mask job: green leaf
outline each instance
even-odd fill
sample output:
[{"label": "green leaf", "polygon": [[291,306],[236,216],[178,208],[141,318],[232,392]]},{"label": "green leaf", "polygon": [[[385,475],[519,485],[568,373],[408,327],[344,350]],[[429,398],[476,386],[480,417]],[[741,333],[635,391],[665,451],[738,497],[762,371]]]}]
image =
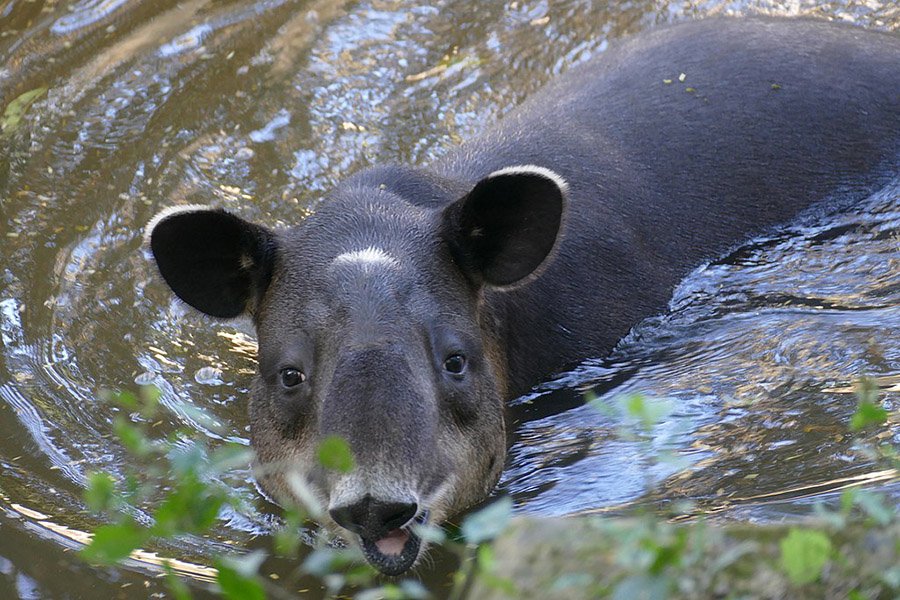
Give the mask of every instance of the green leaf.
[{"label": "green leaf", "polygon": [[155,522],[153,529],[154,534],[163,536],[182,533],[198,533],[206,531],[214,524],[221,508],[225,502],[225,495],[223,491],[201,481],[195,475],[185,474],[154,514]]},{"label": "green leaf", "polygon": [[355,463],[351,450],[347,441],[338,436],[327,436],[320,444],[318,450],[318,458],[321,465],[328,469],[335,470],[343,473],[347,473],[353,470]]},{"label": "green leaf", "polygon": [[863,402],[876,403],[878,399],[879,388],[877,380],[872,377],[863,376],[854,385],[854,392],[859,402]]},{"label": "green leaf", "polygon": [[852,431],[858,431],[872,425],[878,425],[884,423],[887,418],[887,411],[880,406],[878,400],[878,394],[879,390],[878,385],[875,379],[868,377],[863,377],[857,383],[855,387],[855,393],[858,400],[858,407],[850,422],[850,427]]},{"label": "green leaf", "polygon": [[332,548],[322,547],[315,550],[307,556],[302,565],[302,569],[307,573],[320,577],[324,577],[335,570],[335,566],[339,560],[338,551]]},{"label": "green leaf", "polygon": [[680,562],[686,546],[688,532],[684,529],[680,529],[675,533],[675,538],[671,544],[654,544],[655,555],[653,561],[647,571],[652,575],[660,575],[668,566],[677,566]]},{"label": "green leaf", "polygon": [[118,499],[116,495],[116,484],[111,475],[105,472],[93,472],[88,475],[88,484],[83,494],[85,502],[92,511],[99,512],[109,511],[115,507]]},{"label": "green leaf", "polygon": [[220,435],[226,435],[227,431],[220,420],[211,411],[189,403],[184,403],[178,406],[178,410],[188,419],[192,421],[199,427],[216,433]]},{"label": "green leaf", "polygon": [[828,537],[821,531],[792,528],[780,544],[781,552],[781,565],[794,584],[799,585],[810,583],[818,579],[824,566],[830,557],[832,546]]},{"label": "green leaf", "polygon": [[414,532],[419,536],[421,540],[429,544],[443,544],[447,538],[446,532],[438,525],[431,523],[424,524],[414,524],[412,528]]},{"label": "green leaf", "polygon": [[305,477],[303,477],[294,470],[288,470],[284,475],[285,480],[291,493],[297,501],[297,508],[304,511],[313,519],[319,519],[324,513],[324,508],[315,493],[310,487]]},{"label": "green leaf", "polygon": [[120,391],[104,390],[100,392],[100,398],[105,402],[117,405],[128,410],[136,410],[140,408],[137,396],[133,393],[129,391]]},{"label": "green leaf", "polygon": [[296,557],[301,541],[299,530],[304,519],[302,514],[294,507],[289,507],[285,509],[284,518],[284,526],[278,529],[274,535],[274,545],[276,553],[281,556]]},{"label": "green leaf", "polygon": [[409,579],[401,581],[400,586],[404,598],[408,600],[425,600],[431,596],[427,589],[421,582],[412,579]]},{"label": "green leaf", "polygon": [[162,390],[152,384],[150,385],[143,385],[138,388],[138,392],[140,393],[142,402],[146,405],[154,405],[159,404],[159,399],[162,398]]},{"label": "green leaf", "polygon": [[882,501],[882,497],[866,490],[859,490],[855,498],[855,503],[874,521],[881,526],[888,526],[897,515],[896,509]]},{"label": "green leaf", "polygon": [[858,493],[858,490],[853,488],[847,488],[841,493],[840,500],[840,509],[843,514],[848,515],[852,509],[856,501],[856,497]]},{"label": "green leaf", "polygon": [[364,590],[354,595],[354,600],[405,600],[403,593],[398,586],[391,584],[386,584],[379,587]]},{"label": "green leaf", "polygon": [[461,526],[460,530],[467,543],[476,545],[496,538],[506,527],[512,516],[513,501],[508,497],[502,497],[486,507],[466,517]]},{"label": "green leaf", "polygon": [[625,399],[624,406],[628,415],[634,418],[640,419],[644,416],[646,411],[645,404],[645,400],[643,396],[639,394],[632,394]]},{"label": "green leaf", "polygon": [[139,389],[139,393],[144,413],[153,413],[158,405],[163,393],[156,385],[142,385]]},{"label": "green leaf", "polygon": [[640,425],[645,431],[649,432],[666,418],[674,409],[674,403],[669,400],[661,398],[649,398],[641,394],[631,394],[624,399],[622,406],[626,416],[638,421]]},{"label": "green leaf", "polygon": [[191,442],[186,445],[177,445],[172,448],[169,454],[169,459],[172,473],[177,477],[194,477],[196,473],[204,472],[208,461],[207,453],[205,447],[198,443]]},{"label": "green leaf", "polygon": [[17,97],[8,104],[0,120],[0,130],[4,134],[12,133],[20,124],[22,119],[29,107],[47,91],[48,87],[39,87],[26,92]]},{"label": "green leaf", "polygon": [[487,587],[501,592],[506,595],[514,598],[521,597],[522,595],[511,580],[506,578],[501,577],[495,574],[496,561],[493,548],[489,544],[485,544],[478,547],[477,553],[475,558],[477,566],[477,574],[479,581]]},{"label": "green leaf", "polygon": [[230,442],[215,450],[210,457],[210,469],[215,472],[220,473],[224,473],[236,469],[250,468],[255,454],[253,450],[241,444]]},{"label": "green leaf", "polygon": [[857,410],[851,419],[850,425],[851,431],[858,431],[870,426],[884,424],[887,419],[887,411],[878,405],[868,400],[862,400],[858,406]]},{"label": "green leaf", "polygon": [[129,452],[138,457],[146,457],[152,450],[152,445],[140,428],[134,425],[119,414],[114,420],[113,429],[115,433],[121,442]]},{"label": "green leaf", "polygon": [[255,577],[259,572],[259,570],[266,558],[266,553],[258,549],[244,554],[232,555],[222,557],[222,563],[226,565],[243,577]]},{"label": "green leaf", "polygon": [[884,572],[881,576],[881,580],[893,590],[896,591],[900,591],[900,566],[894,566]]},{"label": "green leaf", "polygon": [[494,570],[496,563],[493,548],[489,545],[484,545],[479,547],[476,556],[476,561],[479,571],[484,572],[490,572]]},{"label": "green leaf", "polygon": [[303,562],[301,569],[305,572],[326,580],[331,575],[337,574],[350,565],[361,567],[363,571],[375,573],[374,568],[365,563],[357,564],[363,560],[362,552],[357,547],[341,548],[340,549],[326,546],[322,546],[315,549]]},{"label": "green leaf", "polygon": [[240,573],[235,569],[228,565],[226,561],[217,559],[214,563],[218,571],[217,578],[217,582],[224,597],[230,600],[265,600],[266,596],[262,585],[257,576],[253,575],[248,576]]},{"label": "green leaf", "polygon": [[114,563],[125,558],[134,550],[140,547],[149,538],[149,532],[132,521],[117,524],[101,526],[95,531],[91,543],[81,551],[83,556],[89,561],[99,563]]},{"label": "green leaf", "polygon": [[614,418],[619,416],[619,408],[616,404],[611,402],[605,397],[596,395],[593,391],[585,392],[585,401],[590,407],[607,417]]}]

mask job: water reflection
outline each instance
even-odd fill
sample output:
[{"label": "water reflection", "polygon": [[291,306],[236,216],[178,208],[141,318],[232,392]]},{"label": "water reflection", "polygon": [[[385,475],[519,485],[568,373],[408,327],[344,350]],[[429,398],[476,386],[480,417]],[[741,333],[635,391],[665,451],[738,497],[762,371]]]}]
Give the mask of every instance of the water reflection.
[{"label": "water reflection", "polygon": [[[111,579],[71,560],[55,563],[61,540],[8,507],[27,506],[63,527],[81,531],[95,524],[84,514],[80,495],[87,467],[119,471],[127,456],[110,438],[115,409],[97,399],[97,390],[152,382],[164,390],[160,436],[185,426],[200,439],[247,441],[244,395],[255,365],[252,328],[246,323],[212,323],[189,312],[154,278],[141,246],[142,228],[159,208],[183,202],[213,203],[270,225],[296,222],[313,209],[321,193],[346,174],[373,162],[425,162],[506,112],[557,73],[602,52],[610,39],[660,23],[725,11],[823,15],[889,31],[900,28],[895,2],[590,2],[586,0],[418,3],[409,0],[147,1],[86,0],[75,2],[0,1],[0,108],[33,89],[47,88],[16,126],[3,131],[0,148],[0,513],[0,595],[28,595],[30,586],[53,591],[68,577],[79,591]],[[861,374],[880,376],[888,404],[896,408],[900,367],[900,269],[898,265],[898,192],[894,185],[856,210],[811,222],[749,245],[688,277],[672,299],[672,315],[642,323],[609,359],[590,364],[553,382],[531,402],[517,403],[515,441],[502,485],[524,511],[549,514],[612,509],[622,504],[688,498],[724,517],[764,519],[807,507],[803,498],[863,480],[889,490],[896,478],[858,454],[844,424],[855,403],[847,388]],[[640,441],[620,437],[621,419],[583,404],[585,389],[609,405],[615,397],[637,391],[673,402],[669,426]],[[192,539],[166,551],[187,561],[233,545],[244,547],[272,527],[271,507],[259,501],[255,509],[228,515],[213,539]],[[228,482],[250,501],[258,498],[245,471]],[[226,430],[214,429],[195,419],[194,404],[211,412]],[[898,440],[896,426],[874,433]],[[443,583],[440,565],[425,575]]]}]

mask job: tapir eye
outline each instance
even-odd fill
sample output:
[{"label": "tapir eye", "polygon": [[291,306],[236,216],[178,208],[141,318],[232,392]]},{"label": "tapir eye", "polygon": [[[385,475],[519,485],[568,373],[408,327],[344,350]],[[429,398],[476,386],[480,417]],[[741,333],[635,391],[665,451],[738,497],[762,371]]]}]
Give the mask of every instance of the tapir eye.
[{"label": "tapir eye", "polygon": [[282,369],[280,372],[281,382],[284,387],[291,388],[301,384],[305,382],[306,378],[305,374],[297,369],[289,367]]},{"label": "tapir eye", "polygon": [[452,354],[444,362],[444,369],[449,373],[457,375],[462,373],[464,371],[466,364],[466,359],[464,355],[460,354]]}]

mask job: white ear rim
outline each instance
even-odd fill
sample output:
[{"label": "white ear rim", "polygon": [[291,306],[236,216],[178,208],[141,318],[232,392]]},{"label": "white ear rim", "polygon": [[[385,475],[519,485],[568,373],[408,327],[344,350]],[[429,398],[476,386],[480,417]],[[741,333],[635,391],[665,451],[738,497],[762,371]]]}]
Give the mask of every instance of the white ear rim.
[{"label": "white ear rim", "polygon": [[208,212],[216,210],[214,208],[206,205],[193,204],[189,205],[172,206],[162,210],[151,219],[146,226],[144,231],[143,240],[145,247],[150,247],[150,242],[153,230],[164,220],[179,214],[188,213]]},{"label": "white ear rim", "polygon": [[561,175],[548,168],[530,164],[524,165],[516,165],[503,168],[488,174],[487,179],[501,176],[526,174],[539,176],[551,181],[560,189],[563,194],[568,194],[568,183]]}]

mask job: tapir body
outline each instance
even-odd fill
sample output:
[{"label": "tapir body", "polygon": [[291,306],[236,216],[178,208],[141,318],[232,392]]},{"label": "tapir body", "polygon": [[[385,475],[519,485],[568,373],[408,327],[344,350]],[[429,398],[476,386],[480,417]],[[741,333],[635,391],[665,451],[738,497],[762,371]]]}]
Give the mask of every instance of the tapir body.
[{"label": "tapir body", "polygon": [[[813,21],[748,18],[703,20],[665,28],[619,41],[596,59],[571,70],[485,132],[425,167],[381,166],[358,173],[334,188],[314,215],[291,229],[272,231],[221,211],[189,206],[162,212],[149,227],[151,249],[164,278],[179,297],[202,311],[221,318],[251,314],[259,336],[259,371],[249,404],[261,486],[278,499],[297,498],[299,481],[328,509],[327,523],[360,542],[369,561],[386,574],[399,574],[416,562],[423,547],[410,525],[438,521],[484,498],[499,478],[506,451],[504,401],[585,358],[604,356],[638,320],[664,310],[674,286],[692,267],[808,209],[862,197],[900,172],[900,39],[895,35]],[[349,475],[326,470],[315,459],[319,442],[332,434],[348,439],[358,465]]]}]

